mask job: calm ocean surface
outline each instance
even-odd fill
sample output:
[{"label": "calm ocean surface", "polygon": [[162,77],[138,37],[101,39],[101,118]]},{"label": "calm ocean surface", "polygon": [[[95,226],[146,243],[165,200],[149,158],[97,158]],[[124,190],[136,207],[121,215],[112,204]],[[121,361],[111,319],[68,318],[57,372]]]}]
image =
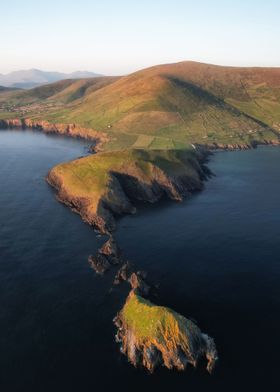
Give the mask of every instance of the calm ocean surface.
[{"label": "calm ocean surface", "polygon": [[196,320],[201,329],[215,338],[220,359],[215,372],[211,376],[201,367],[181,373],[160,369],[152,376],[141,370],[132,368],[119,353],[119,348],[114,341],[114,327],[111,321],[124,302],[125,288],[112,288],[112,274],[100,279],[89,267],[87,259],[104,241],[74,213],[56,201],[54,193],[43,178],[53,165],[87,154],[87,142],[26,131],[0,131],[0,392],[23,392],[106,391],[112,389],[125,391],[138,390],[155,391],[159,390],[230,391],[279,391],[280,272],[280,148],[264,147],[248,151],[215,153],[208,165],[217,176],[207,182],[205,190],[182,203],[162,202],[153,206],[140,206],[136,215],[119,220],[116,237],[126,257],[135,262],[138,267],[147,271],[152,281],[160,284],[158,303],[169,306],[183,314]]}]

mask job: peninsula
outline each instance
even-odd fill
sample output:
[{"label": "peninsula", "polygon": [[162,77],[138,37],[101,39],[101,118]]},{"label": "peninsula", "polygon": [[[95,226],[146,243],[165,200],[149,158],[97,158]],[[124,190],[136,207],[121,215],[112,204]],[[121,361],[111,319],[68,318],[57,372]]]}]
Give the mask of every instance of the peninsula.
[{"label": "peninsula", "polygon": [[[80,214],[83,219],[102,233],[111,234],[115,227],[117,217],[127,213],[134,213],[138,201],[153,203],[164,197],[179,201],[191,193],[203,189],[203,183],[211,174],[206,165],[210,149],[249,149],[261,144],[280,144],[280,68],[249,68],[223,67],[192,62],[182,62],[175,64],[159,65],[122,77],[104,77],[75,80],[64,80],[25,91],[4,88],[0,90],[0,128],[31,128],[90,140],[94,154],[65,163],[61,163],[50,170],[46,180],[57,190],[58,199]],[[200,357],[207,357],[207,369],[211,372],[218,357],[213,339],[202,333],[194,323],[168,308],[156,306],[133,286],[125,304],[114,321],[118,329],[117,339],[121,344],[121,350],[135,366],[142,365],[152,372],[159,363],[169,368],[185,369],[187,362],[195,366]],[[99,273],[107,272],[112,260],[103,252],[96,262],[93,256],[91,262]],[[117,280],[126,275],[126,264],[122,264]]]}]

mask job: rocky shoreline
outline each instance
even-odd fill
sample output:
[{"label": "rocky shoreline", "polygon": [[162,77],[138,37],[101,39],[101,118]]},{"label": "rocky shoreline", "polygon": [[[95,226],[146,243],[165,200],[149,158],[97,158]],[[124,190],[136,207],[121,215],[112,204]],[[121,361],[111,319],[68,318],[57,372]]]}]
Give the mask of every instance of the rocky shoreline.
[{"label": "rocky shoreline", "polygon": [[219,143],[213,142],[215,143],[201,144],[195,144],[196,147],[203,148],[210,151],[216,151],[220,150],[225,151],[248,150],[258,148],[256,147],[266,145],[272,146],[276,146],[280,145],[280,135],[278,139],[274,139],[259,141],[254,141],[250,144],[246,143],[242,144],[238,143],[238,144],[235,143],[231,144],[223,143]]},{"label": "rocky shoreline", "polygon": [[[93,142],[91,150],[93,152],[98,152],[102,150],[102,145],[109,141],[110,139],[106,132],[98,131],[90,128],[86,128],[74,123],[73,124],[55,123],[51,123],[45,120],[36,120],[28,118],[15,118],[13,119],[0,119],[0,127],[7,129],[17,128],[41,130],[46,133],[53,133],[76,138],[82,138]],[[276,138],[267,140],[254,140],[250,143],[221,143],[217,142],[209,143],[194,143],[195,148],[211,151],[222,150],[228,151],[243,150],[247,150],[255,148],[262,145],[268,145],[275,146],[280,145],[280,133],[279,136],[275,134]]]},{"label": "rocky shoreline", "polygon": [[28,118],[16,118],[14,119],[0,119],[0,128],[7,129],[19,128],[26,129],[31,129],[43,131],[45,133],[50,133],[62,135],[71,137],[76,138],[80,138],[88,140],[92,142],[92,152],[99,152],[103,144],[109,141],[109,138],[106,133],[97,131],[93,129],[82,127],[80,125],[76,124],[51,123],[45,120],[36,120]]}]

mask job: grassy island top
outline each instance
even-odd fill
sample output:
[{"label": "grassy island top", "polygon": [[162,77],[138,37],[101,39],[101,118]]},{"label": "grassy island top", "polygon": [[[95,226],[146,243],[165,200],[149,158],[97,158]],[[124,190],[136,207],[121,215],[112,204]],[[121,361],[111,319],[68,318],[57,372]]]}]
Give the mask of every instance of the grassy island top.
[{"label": "grassy island top", "polygon": [[189,345],[190,335],[194,336],[197,334],[201,334],[199,328],[191,321],[174,311],[166,307],[161,306],[157,306],[133,292],[131,292],[121,312],[121,316],[123,321],[133,332],[136,338],[141,341],[145,341],[148,339],[152,342],[157,342],[157,344],[161,344],[166,343],[174,347],[179,344],[184,346],[186,349]]},{"label": "grassy island top", "polygon": [[218,358],[215,344],[213,339],[202,332],[196,324],[174,311],[166,307],[158,306],[143,298],[136,291],[131,291],[122,310],[115,321],[119,329],[117,337],[122,343],[121,351],[126,354],[130,362],[135,366],[143,365],[151,372],[159,365],[164,365],[169,369],[176,368],[183,371],[189,363],[196,367],[200,358],[204,357],[207,361],[207,370],[211,373]]}]

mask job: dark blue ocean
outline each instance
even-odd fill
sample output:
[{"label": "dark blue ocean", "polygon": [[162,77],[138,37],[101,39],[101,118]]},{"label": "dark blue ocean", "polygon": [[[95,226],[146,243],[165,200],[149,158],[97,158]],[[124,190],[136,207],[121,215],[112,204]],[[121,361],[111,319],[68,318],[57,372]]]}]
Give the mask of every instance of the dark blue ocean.
[{"label": "dark blue ocean", "polygon": [[201,329],[215,338],[220,359],[214,374],[208,375],[203,366],[181,373],[160,369],[153,375],[130,366],[114,341],[114,327],[111,321],[124,302],[124,288],[112,288],[112,274],[103,278],[96,276],[87,263],[88,255],[94,253],[104,241],[74,213],[56,201],[55,194],[44,178],[50,168],[56,164],[87,154],[88,144],[82,141],[28,131],[0,131],[0,392],[72,392],[121,390],[126,391],[190,390],[197,391],[279,391],[280,276],[280,147],[261,147],[256,150],[217,153],[211,157],[209,166],[216,176],[206,183],[204,191],[194,195],[182,203],[163,201],[153,206],[139,205],[137,215],[124,217],[118,223],[116,237],[126,256],[140,269],[146,270],[152,281],[160,284],[158,303],[167,305],[181,313],[196,320]]}]

